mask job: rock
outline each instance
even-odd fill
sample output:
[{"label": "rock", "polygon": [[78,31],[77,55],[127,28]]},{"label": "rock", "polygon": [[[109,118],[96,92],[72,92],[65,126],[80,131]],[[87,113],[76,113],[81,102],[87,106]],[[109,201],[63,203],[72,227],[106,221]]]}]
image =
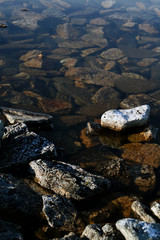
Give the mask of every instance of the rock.
[{"label": "rock", "polygon": [[49,226],[53,228],[57,228],[63,230],[70,231],[74,229],[74,224],[77,216],[77,212],[74,207],[70,200],[62,196],[55,194],[53,195],[44,195],[42,196],[43,202],[43,212],[48,222]]},{"label": "rock", "polygon": [[54,161],[50,162],[41,160],[40,159],[36,161],[32,161],[30,164],[30,172],[35,175],[35,180],[42,186],[57,193],[67,197],[68,198],[73,198],[79,200],[88,198],[93,196],[101,192],[106,191],[109,189],[110,183],[108,180],[102,177],[91,174],[87,172],[81,168],[77,166],[69,164],[62,162]]},{"label": "rock", "polygon": [[120,99],[120,94],[117,92],[119,91],[117,91],[111,87],[107,86],[105,86],[101,88],[93,95],[93,97],[91,98],[94,103],[103,103],[107,102],[108,99],[112,99],[113,101],[119,99]]},{"label": "rock", "polygon": [[142,67],[146,67],[149,66],[153,63],[158,61],[158,59],[156,58],[145,58],[143,59],[136,64],[140,66]]},{"label": "rock", "polygon": [[145,23],[140,24],[138,25],[139,29],[144,31],[150,34],[157,34],[158,32],[154,27],[149,24]]},{"label": "rock", "polygon": [[1,147],[1,140],[3,136],[4,132],[4,125],[2,120],[0,120],[0,149]]},{"label": "rock", "polygon": [[122,156],[121,156],[124,160],[131,161],[135,163],[137,163],[151,166],[155,168],[159,167],[160,165],[160,161],[159,157],[160,151],[160,147],[158,144],[150,143],[130,143],[122,146],[123,150]]},{"label": "rock", "polygon": [[127,136],[128,140],[131,142],[143,142],[150,141],[154,139],[156,139],[157,131],[158,133],[158,128],[155,128],[151,126],[150,126],[146,128],[145,128],[142,130],[136,133],[129,133]]},{"label": "rock", "polygon": [[5,210],[5,216],[6,220],[7,218],[15,220],[15,215],[17,220],[21,219],[21,217],[26,217],[37,216],[40,214],[42,207],[42,200],[40,195],[36,193],[27,186],[23,181],[16,178],[9,174],[0,173],[0,186],[1,184],[0,193],[0,200],[1,198],[0,205],[0,210],[1,214],[3,214]]},{"label": "rock", "polygon": [[107,8],[111,8],[116,2],[116,0],[106,0],[101,3],[102,7]]},{"label": "rock", "polygon": [[103,18],[95,18],[91,20],[90,23],[91,24],[96,25],[105,26],[107,23],[105,19]]},{"label": "rock", "polygon": [[100,55],[102,58],[110,60],[116,60],[124,57],[124,53],[122,52],[123,51],[117,48],[111,48],[106,51],[103,51]]},{"label": "rock", "polygon": [[58,25],[56,31],[57,33],[62,39],[67,40],[67,39],[71,40],[75,40],[78,36],[78,30],[77,32],[76,28],[73,27],[72,24],[68,23],[66,23]]},{"label": "rock", "polygon": [[5,222],[7,221],[0,220],[0,239],[3,240],[23,240],[23,236],[20,232],[20,226],[14,224],[10,222]]},{"label": "rock", "polygon": [[95,224],[89,224],[91,225],[87,225],[82,234],[82,238],[85,237],[90,240],[114,240],[118,239],[116,237],[115,230],[113,230],[113,228],[111,224],[106,224],[102,227],[101,225]]},{"label": "rock", "polygon": [[145,125],[149,119],[150,109],[149,105],[142,105],[140,106],[135,108],[124,110],[126,109],[114,110],[110,110],[104,113],[101,117],[101,126],[103,127],[113,129],[111,130],[121,131],[128,128],[133,127],[139,127]]},{"label": "rock", "polygon": [[151,204],[151,209],[154,214],[154,215],[160,219],[160,203],[155,201]]},{"label": "rock", "polygon": [[67,58],[63,59],[60,61],[63,65],[64,66],[68,68],[73,67],[74,67],[78,60],[74,58]]},{"label": "rock", "polygon": [[24,61],[24,66],[32,68],[42,68],[42,60],[43,56],[41,51],[37,50],[33,50],[26,53],[26,54],[21,56],[20,59],[20,60]]},{"label": "rock", "polygon": [[59,238],[55,238],[51,240],[80,240],[80,238],[76,236],[72,231],[71,233],[68,233],[70,234],[63,236],[65,237]]},{"label": "rock", "polygon": [[116,222],[116,226],[118,230],[122,233],[126,240],[147,240],[145,239],[159,240],[160,238],[160,224],[156,223],[149,223],[142,221],[140,221],[136,219],[126,218],[127,219],[122,219]]},{"label": "rock", "polygon": [[6,132],[3,138],[2,145],[4,150],[0,152],[1,158],[2,159],[0,163],[0,169],[12,168],[15,167],[15,168],[26,165],[31,161],[34,159],[38,159],[41,155],[47,158],[53,158],[57,156],[56,150],[54,144],[50,142],[46,139],[40,136],[33,132],[29,132],[24,123],[20,124],[16,124],[5,128]]},{"label": "rock", "polygon": [[135,212],[138,217],[140,217],[140,220],[150,223],[156,223],[156,222],[151,216],[146,213],[146,211],[147,207],[141,204],[141,202],[137,201],[135,201],[133,202],[131,207],[134,212]]},{"label": "rock", "polygon": [[41,127],[48,126],[50,127],[54,126],[52,124],[53,118],[52,116],[40,113],[32,112],[20,109],[8,108],[4,107],[0,107],[0,108],[7,119],[11,124],[20,123],[24,123],[28,125],[26,126],[32,126],[32,127],[36,125],[36,127]]}]

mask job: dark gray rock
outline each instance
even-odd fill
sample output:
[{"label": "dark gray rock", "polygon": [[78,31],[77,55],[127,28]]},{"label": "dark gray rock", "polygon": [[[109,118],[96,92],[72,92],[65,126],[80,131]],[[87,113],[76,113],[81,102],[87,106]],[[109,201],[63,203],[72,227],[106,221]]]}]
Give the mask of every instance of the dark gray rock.
[{"label": "dark gray rock", "polygon": [[123,219],[122,219],[116,222],[116,226],[118,230],[122,233],[126,240],[148,240],[146,239],[159,240],[160,238],[160,224],[156,223],[149,223],[135,219],[127,218]]},{"label": "dark gray rock", "polygon": [[77,216],[77,212],[70,200],[63,196],[62,196],[55,194],[53,195],[44,195],[42,196],[43,202],[43,212],[47,220],[50,227],[55,228],[62,229],[67,231],[71,230],[70,231],[74,229],[74,224]]},{"label": "dark gray rock", "polygon": [[11,167],[15,167],[28,164],[28,162],[38,158],[41,157],[49,158],[53,158],[57,156],[55,146],[54,144],[50,142],[46,139],[40,136],[33,132],[29,132],[25,124],[21,123],[23,124],[16,124],[5,128],[6,132],[2,141],[2,145],[3,150],[2,152],[2,148],[0,154],[1,158],[0,165],[0,169],[6,169]]},{"label": "dark gray rock", "polygon": [[1,140],[3,136],[4,132],[4,125],[2,120],[0,120],[0,149],[1,147]]},{"label": "dark gray rock", "polygon": [[40,160],[30,162],[30,172],[34,174],[35,174],[35,180],[42,186],[57,193],[65,196],[68,198],[73,198],[79,200],[88,198],[97,194],[101,192],[106,191],[108,190],[110,186],[110,181],[100,176],[95,175],[91,174],[88,172],[77,166],[62,162],[58,161],[52,161],[52,162]]},{"label": "dark gray rock", "polygon": [[12,217],[15,221],[15,217],[16,215],[16,219],[20,216],[37,216],[39,215],[42,208],[42,200],[41,196],[37,194],[26,185],[23,181],[16,178],[9,174],[6,174],[0,173],[0,211],[2,214],[5,210],[5,216],[7,219],[7,215],[11,220]]},{"label": "dark gray rock", "polygon": [[20,232],[20,226],[16,225],[12,223],[1,220],[0,221],[0,239],[3,240],[23,240],[23,237],[21,233]]}]

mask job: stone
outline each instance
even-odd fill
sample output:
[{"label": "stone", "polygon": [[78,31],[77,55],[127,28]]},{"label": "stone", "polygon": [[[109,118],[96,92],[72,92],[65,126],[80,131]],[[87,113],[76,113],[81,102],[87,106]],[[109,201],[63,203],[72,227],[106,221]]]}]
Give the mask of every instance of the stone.
[{"label": "stone", "polygon": [[117,48],[111,48],[106,51],[103,51],[100,55],[102,58],[110,60],[116,60],[120,59],[124,57],[124,53],[122,52],[123,51]]},{"label": "stone", "polygon": [[109,128],[116,131],[121,131],[128,128],[135,127],[139,127],[145,125],[149,119],[150,109],[149,105],[142,105],[134,108],[125,110],[125,109],[116,110],[116,109],[105,112],[101,117],[101,126],[107,128]]},{"label": "stone", "polygon": [[107,179],[104,178],[90,173],[77,166],[62,162],[58,161],[53,161],[51,162],[39,159],[40,160],[30,162],[30,172],[35,175],[35,181],[36,181],[42,186],[58,194],[60,194],[67,197],[68,198],[72,198],[78,200],[85,199],[93,196],[101,192],[106,191],[109,189],[110,183]]},{"label": "stone", "polygon": [[11,124],[22,123],[24,123],[29,126],[33,126],[32,127],[36,125],[38,127],[42,127],[47,126],[52,128],[53,126],[53,118],[51,115],[47,115],[47,114],[33,112],[20,109],[8,108],[4,107],[0,107],[0,108],[7,119]]},{"label": "stone", "polygon": [[63,65],[64,66],[68,68],[73,67],[74,67],[78,60],[74,58],[67,58],[63,59],[60,61]]},{"label": "stone", "polygon": [[157,62],[159,60],[156,58],[145,58],[143,59],[137,63],[138,66],[145,67],[149,66],[153,63]]},{"label": "stone", "polygon": [[156,201],[154,201],[151,205],[151,210],[155,216],[159,218],[160,220],[160,203]]},{"label": "stone", "polygon": [[72,231],[71,233],[68,233],[70,234],[63,236],[65,237],[59,238],[55,238],[51,240],[80,240],[80,238],[76,236]]},{"label": "stone", "polygon": [[17,225],[10,222],[5,222],[7,221],[0,220],[0,239],[5,240],[23,240],[23,236],[20,231],[21,229],[21,227]]},{"label": "stone", "polygon": [[112,7],[116,2],[116,0],[106,0],[101,3],[102,7],[107,8],[107,9]]},{"label": "stone", "polygon": [[45,216],[48,222],[49,226],[53,228],[57,228],[63,230],[70,231],[74,229],[74,226],[77,215],[77,212],[70,200],[65,197],[55,194],[53,195],[44,195],[42,196],[43,202],[43,213]]},{"label": "stone", "polygon": [[4,132],[4,127],[3,120],[0,120],[0,149],[1,147],[1,140],[3,136]]},{"label": "stone", "polygon": [[135,212],[138,217],[140,217],[140,220],[150,223],[156,223],[156,221],[148,214],[146,212],[147,207],[142,204],[140,204],[142,203],[138,201],[134,201],[131,206],[132,210]]},{"label": "stone", "polygon": [[68,23],[66,23],[58,25],[56,31],[59,36],[60,37],[65,40],[75,40],[78,36],[78,30],[77,32],[76,28],[73,27],[72,24]]},{"label": "stone", "polygon": [[31,161],[40,157],[41,156],[43,156],[47,158],[53,158],[57,157],[57,153],[55,147],[55,145],[46,139],[40,136],[33,132],[29,132],[24,123],[21,124],[17,124],[6,127],[5,130],[6,132],[3,138],[2,143],[3,151],[0,152],[1,159],[2,159],[0,163],[0,170],[4,169],[17,168],[18,165],[19,167],[17,170],[21,167],[28,164],[30,160]]},{"label": "stone", "polygon": [[138,25],[139,29],[144,31],[150,34],[154,34],[158,33],[158,32],[154,27],[147,23],[143,23]]},{"label": "stone", "polygon": [[91,20],[90,23],[91,24],[96,25],[105,26],[107,23],[105,19],[103,18],[95,18]]},{"label": "stone", "polygon": [[149,223],[135,219],[129,218],[125,218],[127,219],[122,219],[116,222],[116,226],[118,230],[122,233],[126,240],[147,240],[145,239],[159,240],[160,238],[160,224],[156,223]]},{"label": "stone", "polygon": [[42,62],[43,62],[42,60],[43,56],[41,51],[37,50],[32,50],[28,52],[20,57],[20,60],[24,61],[24,66],[31,68],[42,68]]},{"label": "stone", "polygon": [[[133,163],[137,163],[151,166],[155,168],[159,167],[160,165],[160,160],[159,155],[160,151],[160,147],[158,144],[152,143],[129,143],[122,146],[123,152],[121,156],[124,160],[130,161]],[[142,180],[138,181],[141,182],[141,181]],[[143,179],[145,179],[144,177]]]},{"label": "stone", "polygon": [[101,225],[97,224],[93,224],[87,225],[82,234],[82,240],[84,236],[85,237],[90,240],[114,240],[118,239],[116,237],[115,231],[112,226],[113,225],[106,223],[108,224],[106,224],[102,227]]},{"label": "stone", "polygon": [[26,217],[39,216],[40,213],[42,208],[42,199],[40,195],[36,193],[32,190],[21,180],[9,174],[0,173],[0,186],[1,184],[0,193],[0,200],[1,198],[0,205],[0,210],[1,214],[5,212],[5,217],[11,219],[15,220],[15,215],[17,219],[17,220],[22,218],[20,217]]},{"label": "stone", "polygon": [[127,135],[127,139],[131,142],[144,142],[148,141],[148,142],[154,139],[156,139],[157,134],[158,130],[158,128],[154,128],[153,126],[149,126],[149,127],[143,129],[138,132],[130,133]]},{"label": "stone", "polygon": [[146,7],[143,2],[136,2],[137,7],[141,10],[144,10],[145,12],[146,8]]},{"label": "stone", "polygon": [[120,95],[114,88],[107,86],[105,86],[101,88],[93,95],[94,96],[90,99],[95,103],[103,103],[107,102],[108,99],[112,99],[113,101],[119,99],[120,99]]}]

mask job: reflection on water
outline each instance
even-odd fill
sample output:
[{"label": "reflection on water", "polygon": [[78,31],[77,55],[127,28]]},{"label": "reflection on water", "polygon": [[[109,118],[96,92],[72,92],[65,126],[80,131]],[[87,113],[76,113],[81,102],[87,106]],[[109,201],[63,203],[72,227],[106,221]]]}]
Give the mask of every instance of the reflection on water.
[{"label": "reflection on water", "polygon": [[57,115],[56,116],[58,123],[57,133],[60,140],[55,140],[58,145],[62,144],[67,146],[68,142],[63,135],[63,131],[72,141],[72,148],[81,149],[82,145],[79,138],[78,126],[74,132],[69,130],[71,127],[85,124],[87,120],[98,118],[102,113],[108,109],[114,108],[136,106],[142,103],[147,103],[151,105],[154,122],[158,125],[158,111],[160,103],[160,38],[159,31],[160,5],[159,1],[153,0],[131,1],[121,0],[117,1],[105,0],[85,0],[81,1],[63,0],[36,0],[32,1],[28,0],[24,1],[12,0],[0,0],[0,98],[2,106],[18,108]]}]

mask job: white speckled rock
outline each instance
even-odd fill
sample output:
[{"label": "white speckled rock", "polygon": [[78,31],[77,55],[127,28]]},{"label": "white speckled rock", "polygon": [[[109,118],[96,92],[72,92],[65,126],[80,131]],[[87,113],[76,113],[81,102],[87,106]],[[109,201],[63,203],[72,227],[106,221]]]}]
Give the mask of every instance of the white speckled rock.
[{"label": "white speckled rock", "polygon": [[126,240],[150,240],[148,239],[156,240],[160,240],[160,224],[156,223],[148,223],[137,219],[125,218],[126,219],[122,219],[116,222],[116,226],[118,230],[122,233]]},{"label": "white speckled rock", "polygon": [[151,208],[151,209],[155,216],[157,216],[160,220],[160,203],[159,203],[155,201],[155,202],[152,203]]},{"label": "white speckled rock", "polygon": [[142,126],[146,124],[149,118],[150,112],[150,106],[148,105],[143,105],[130,109],[121,109],[117,110],[115,109],[107,111],[102,115],[101,120],[101,126],[107,128],[109,128],[116,131],[121,131],[128,128],[133,127],[138,127]]}]

